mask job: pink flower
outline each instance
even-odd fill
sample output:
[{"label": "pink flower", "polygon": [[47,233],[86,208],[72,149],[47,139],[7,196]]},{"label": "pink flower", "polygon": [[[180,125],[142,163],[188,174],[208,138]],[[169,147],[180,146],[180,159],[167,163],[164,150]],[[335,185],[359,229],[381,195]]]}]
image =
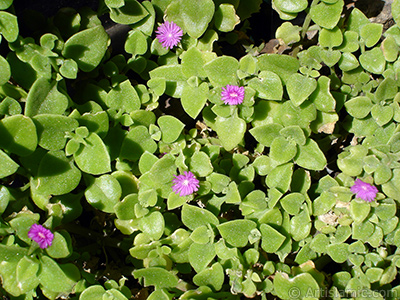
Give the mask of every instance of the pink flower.
[{"label": "pink flower", "polygon": [[376,196],[377,192],[378,194],[378,189],[374,186],[359,179],[356,179],[354,185],[350,188],[351,192],[355,193],[356,197],[368,202],[372,202]]},{"label": "pink flower", "polygon": [[156,33],[156,37],[162,45],[163,47],[172,49],[175,45],[176,47],[180,41],[183,34],[182,29],[177,25],[173,22],[170,22],[166,21],[166,22],[160,25],[157,29]]},{"label": "pink flower", "polygon": [[233,105],[237,105],[242,103],[244,98],[245,89],[242,87],[232,85],[228,85],[224,88],[222,88],[221,97],[225,104]]},{"label": "pink flower", "polygon": [[195,192],[199,189],[199,180],[195,177],[193,173],[189,171],[184,171],[184,174],[178,175],[179,176],[174,175],[175,179],[171,180],[174,184],[172,188],[174,192],[180,196],[186,196],[191,194]]},{"label": "pink flower", "polygon": [[52,232],[41,225],[35,224],[33,224],[30,229],[28,233],[28,237],[39,244],[40,248],[44,249],[50,246],[51,246],[54,236]]}]

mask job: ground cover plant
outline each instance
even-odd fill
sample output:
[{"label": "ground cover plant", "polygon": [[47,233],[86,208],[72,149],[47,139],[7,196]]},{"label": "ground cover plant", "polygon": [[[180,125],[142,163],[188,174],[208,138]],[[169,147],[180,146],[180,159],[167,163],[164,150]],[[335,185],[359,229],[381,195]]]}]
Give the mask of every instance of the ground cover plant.
[{"label": "ground cover plant", "polygon": [[[400,78],[400,27],[400,1],[395,0],[384,7],[391,10],[391,17],[384,22],[366,15],[354,2],[339,0],[157,0],[101,0],[96,8],[63,8],[49,18],[31,10],[23,25],[12,0],[0,0],[0,214],[0,294],[5,299],[246,299],[399,299],[400,231],[398,212],[400,197]],[[254,39],[253,17],[265,13],[265,7],[274,9],[281,20],[272,40],[262,43]],[[112,30],[116,28],[126,31],[120,45]],[[20,29],[29,28],[29,36]]]}]

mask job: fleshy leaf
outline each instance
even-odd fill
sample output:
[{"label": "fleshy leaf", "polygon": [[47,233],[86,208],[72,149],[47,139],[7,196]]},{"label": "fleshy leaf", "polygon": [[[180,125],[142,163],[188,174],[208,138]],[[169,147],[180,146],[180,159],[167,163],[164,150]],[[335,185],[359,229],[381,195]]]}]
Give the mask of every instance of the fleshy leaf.
[{"label": "fleshy leaf", "polygon": [[63,49],[62,53],[64,57],[73,59],[78,65],[81,70],[85,72],[90,72],[99,64],[103,57],[107,49],[109,41],[108,35],[102,26],[97,26],[81,31],[75,34],[66,41]]}]

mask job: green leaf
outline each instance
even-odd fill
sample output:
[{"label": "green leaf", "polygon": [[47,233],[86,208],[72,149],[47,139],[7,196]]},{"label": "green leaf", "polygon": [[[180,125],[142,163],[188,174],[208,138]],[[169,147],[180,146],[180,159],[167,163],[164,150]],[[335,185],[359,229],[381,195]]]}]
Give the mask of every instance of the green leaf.
[{"label": "green leaf", "polygon": [[0,179],[4,178],[13,174],[16,172],[19,166],[16,162],[15,162],[5,153],[1,150],[0,151],[0,165],[2,166],[0,170]]},{"label": "green leaf", "polygon": [[368,97],[364,96],[360,96],[353,98],[348,101],[345,102],[345,106],[348,113],[353,117],[361,119],[367,116],[370,112],[373,105],[371,100]]},{"label": "green leaf", "polygon": [[132,272],[133,276],[137,279],[143,278],[145,287],[153,286],[157,289],[170,288],[174,288],[178,285],[178,280],[177,276],[170,272],[162,268],[158,267],[150,267],[145,269],[139,269]]},{"label": "green leaf", "polygon": [[153,211],[153,212],[139,220],[139,226],[141,230],[149,236],[152,240],[156,241],[160,239],[164,232],[165,227],[165,223],[163,215],[158,211]]},{"label": "green leaf", "polygon": [[128,25],[137,23],[143,19],[149,14],[145,7],[136,0],[124,0],[124,6],[116,8],[111,8],[110,15],[111,20],[119,24],[123,24]]},{"label": "green leaf", "polygon": [[39,145],[43,148],[49,150],[60,150],[64,148],[66,143],[66,132],[72,132],[80,125],[75,119],[67,117],[61,115],[45,114],[41,114],[33,117],[33,120],[35,123],[38,135]]},{"label": "green leaf", "polygon": [[240,23],[240,18],[236,15],[235,8],[233,5],[225,3],[221,3],[223,4],[220,4],[215,12],[214,17],[215,27],[216,25],[217,30],[224,32],[228,32],[233,30],[236,25]]},{"label": "green leaf", "polygon": [[328,29],[332,29],[336,26],[339,21],[342,11],[344,4],[344,0],[339,0],[333,4],[328,4],[321,2],[315,6],[311,6],[310,13],[312,19],[315,23],[324,28]]},{"label": "green leaf", "polygon": [[158,118],[157,123],[162,133],[162,141],[166,143],[172,143],[176,141],[181,133],[185,125],[184,123],[183,123],[178,119],[173,116],[165,115]]},{"label": "green leaf", "polygon": [[289,189],[292,178],[293,170],[293,163],[286,163],[275,168],[268,174],[265,181],[269,188],[277,188],[280,192],[284,193]]},{"label": "green leaf", "polygon": [[37,137],[36,128],[32,120],[28,117],[21,115],[15,115],[4,118],[0,120],[0,147],[9,152],[16,154],[20,156],[28,156],[36,149],[37,145]]},{"label": "green leaf", "polygon": [[198,273],[205,269],[215,257],[216,253],[213,243],[201,244],[194,243],[190,246],[188,256],[190,265],[192,266],[194,270]]},{"label": "green leaf", "polygon": [[304,209],[298,214],[292,217],[290,221],[290,232],[294,241],[300,241],[306,239],[310,234],[310,233],[312,226],[311,220],[307,209]]},{"label": "green leaf", "polygon": [[287,162],[294,158],[297,152],[296,142],[286,140],[284,137],[278,137],[273,140],[273,141],[271,145],[270,152],[270,157],[279,165]]},{"label": "green leaf", "polygon": [[374,46],[380,39],[382,35],[383,28],[383,24],[373,23],[367,23],[360,28],[360,37],[364,40],[365,46],[369,47],[369,48]]},{"label": "green leaf", "polygon": [[17,39],[19,32],[18,24],[16,16],[4,11],[0,11],[0,32],[3,37],[10,43],[14,42]]},{"label": "green leaf", "polygon": [[0,67],[2,71],[0,77],[0,85],[5,85],[3,84],[7,83],[11,76],[11,71],[10,66],[6,59],[2,56],[0,54]]},{"label": "green leaf", "polygon": [[193,283],[200,287],[201,286],[208,286],[212,288],[216,291],[222,290],[221,289],[224,282],[224,276],[225,278],[224,269],[219,262],[215,263],[211,266],[212,267],[207,268],[196,274],[193,278]]},{"label": "green leaf", "polygon": [[71,160],[66,157],[64,151],[60,150],[55,151],[50,151],[45,154],[40,162],[40,163],[36,179],[37,184],[36,189],[40,194],[47,195],[61,195],[69,193],[77,187],[81,178],[81,173],[75,166]]},{"label": "green leaf", "polygon": [[218,225],[219,223],[218,218],[208,210],[197,207],[192,205],[184,204],[182,208],[182,223],[187,227],[192,230],[194,230],[199,227],[207,224]]},{"label": "green leaf", "polygon": [[371,50],[366,51],[360,55],[359,60],[362,67],[366,70],[372,73],[377,74],[381,74],[383,73],[385,69],[386,61],[382,51],[380,47],[376,47]]},{"label": "green leaf", "polygon": [[51,257],[56,259],[61,258],[65,258],[71,255],[72,253],[72,243],[71,238],[68,232],[64,230],[53,233],[54,234],[54,238],[51,246],[47,248],[46,249],[47,254]]},{"label": "green leaf", "polygon": [[74,158],[77,165],[82,171],[90,174],[97,175],[103,174],[111,171],[111,163],[109,154],[107,149],[104,143],[99,136],[95,133],[90,133],[89,136],[85,139],[86,143],[85,145],[81,144],[79,150],[74,153]]},{"label": "green leaf", "polygon": [[[27,288],[35,288],[37,284],[36,270],[34,269],[38,268],[38,263],[32,260],[25,256],[27,253],[27,249],[16,246],[17,245],[8,246],[1,244],[0,247],[0,259],[4,262],[8,262],[0,265],[0,274],[2,278],[2,288],[12,295],[17,296],[28,292]],[[24,271],[28,273],[27,275],[33,275],[28,278],[24,276]],[[28,263],[30,260],[30,266]]]},{"label": "green leaf", "polygon": [[258,66],[261,71],[269,71],[273,72],[278,75],[281,79],[284,85],[285,85],[289,82],[289,78],[292,74],[297,72],[299,68],[299,63],[298,59],[288,55],[268,54],[263,54],[258,57]]},{"label": "green leaf", "polygon": [[[23,256],[18,263],[16,267],[16,282],[21,294],[27,293],[33,289],[37,289],[36,288],[39,283],[39,279],[38,281],[37,275],[39,268],[39,262],[35,259],[29,258],[31,257]],[[11,292],[14,296],[16,294]]]},{"label": "green leaf", "polygon": [[298,73],[293,73],[289,78],[286,88],[289,95],[290,100],[292,101],[295,106],[301,105],[314,91],[317,87],[317,82],[314,78],[310,78],[305,76]]},{"label": "green leaf", "polygon": [[297,215],[300,211],[300,209],[305,199],[304,195],[300,193],[291,193],[280,199],[280,201],[279,202],[284,210],[288,213],[292,215]]},{"label": "green leaf", "polygon": [[64,60],[60,68],[60,74],[66,78],[71,79],[76,79],[78,71],[78,66],[76,62],[74,60],[70,59],[65,59],[67,60]]},{"label": "green leaf", "polygon": [[256,228],[256,223],[250,220],[242,219],[238,219],[223,223],[218,225],[217,228],[221,235],[225,240],[226,242],[235,247],[244,247],[248,244],[248,240],[252,230]]},{"label": "green leaf", "polygon": [[192,77],[193,76],[202,77],[206,77],[206,74],[203,68],[204,64],[207,62],[206,58],[204,54],[201,50],[196,47],[192,47],[187,50],[188,51],[183,52],[181,56],[182,62],[182,71],[184,75],[188,78]]},{"label": "green leaf", "polygon": [[62,55],[66,58],[70,58],[74,60],[78,65],[81,70],[85,72],[89,72],[96,68],[102,59],[107,49],[109,41],[109,36],[101,25],[99,25],[79,32],[75,34],[66,41],[64,47],[62,51]]},{"label": "green leaf", "polygon": [[398,46],[394,37],[389,35],[385,39],[382,43],[381,45],[382,49],[385,59],[389,62],[393,62],[397,59],[399,51],[399,46]]},{"label": "green leaf", "polygon": [[331,79],[325,76],[321,76],[318,80],[318,83],[316,88],[314,92],[311,94],[310,99],[315,105],[318,110],[324,112],[331,112],[335,111],[336,102],[335,99],[330,92],[330,85]]},{"label": "green leaf", "polygon": [[105,290],[102,286],[98,285],[94,285],[87,288],[81,293],[79,298],[82,300],[101,299],[103,299],[103,295],[105,294]]},{"label": "green leaf", "polygon": [[320,46],[330,48],[337,47],[341,45],[343,41],[343,36],[341,30],[336,26],[332,29],[326,29],[324,28],[320,31],[318,39],[319,39]]},{"label": "green leaf", "polygon": [[208,97],[208,85],[204,82],[198,87],[193,87],[188,85],[183,89],[182,93],[181,102],[184,109],[187,114],[194,119],[199,115],[207,101]]},{"label": "green leaf", "polygon": [[298,13],[302,11],[307,8],[308,4],[307,0],[275,0],[274,3],[277,9],[283,12],[288,13]]},{"label": "green leaf", "polygon": [[[309,273],[302,273],[295,276],[291,278],[285,273],[281,272],[276,272],[273,282],[274,284],[274,289],[277,295],[281,299],[291,299],[319,298],[322,292],[315,278]],[[297,296],[294,298],[293,295]]]},{"label": "green leaf", "polygon": [[119,202],[122,192],[121,186],[117,180],[112,176],[107,174],[96,178],[94,177],[87,177],[87,188],[85,192],[85,197],[89,204],[98,209],[105,212],[110,213],[114,213],[114,206]]},{"label": "green leaf", "polygon": [[49,81],[41,76],[35,81],[30,90],[26,102],[25,111],[25,115],[32,117],[33,116],[41,114],[63,114],[68,106],[68,97],[63,93],[58,90],[58,83],[55,81]]},{"label": "green leaf", "polygon": [[323,170],[326,166],[327,162],[323,152],[320,149],[317,143],[313,139],[308,139],[305,145],[298,145],[298,151],[296,156],[294,159],[296,164],[304,168],[311,170]]},{"label": "green leaf", "polygon": [[210,81],[214,87],[225,86],[229,84],[233,85],[237,85],[237,79],[236,74],[239,67],[239,63],[234,57],[228,56],[219,56],[204,65],[204,69]]},{"label": "green leaf", "polygon": [[59,264],[49,257],[47,256],[41,256],[40,260],[41,266],[38,276],[41,286],[48,291],[59,294],[63,293],[67,294],[71,293],[73,288],[77,282],[80,278],[80,274],[78,269],[75,265],[71,264]]},{"label": "green leaf", "polygon": [[257,96],[262,99],[271,100],[278,100],[278,101],[282,100],[283,90],[282,83],[278,75],[273,72],[269,71],[260,71],[258,78],[253,78],[248,82],[248,86],[252,88],[257,92]]},{"label": "green leaf", "polygon": [[300,41],[300,35],[301,27],[296,25],[295,27],[291,22],[285,22],[276,30],[276,34],[275,34],[277,39],[281,39],[283,40],[285,44],[289,45]]},{"label": "green leaf", "polygon": [[5,10],[11,6],[13,2],[13,0],[1,0],[0,3],[0,10]]},{"label": "green leaf", "polygon": [[173,2],[167,7],[165,14],[169,17],[166,18],[170,21],[173,21],[192,37],[196,39],[203,35],[213,17],[215,8],[212,0],[197,1],[195,0],[185,0],[181,1]]},{"label": "green leaf", "polygon": [[359,65],[358,59],[351,53],[349,52],[343,52],[338,64],[339,68],[343,71],[347,71],[346,72],[356,69]]},{"label": "green leaf", "polygon": [[394,112],[391,106],[384,106],[377,104],[376,104],[372,107],[371,112],[371,114],[374,119],[379,126],[382,126],[386,124],[393,119]]},{"label": "green leaf", "polygon": [[205,152],[199,151],[194,153],[190,159],[189,164],[191,172],[193,172],[196,176],[201,177],[205,177],[209,175],[210,175],[213,170],[213,166],[209,157]]},{"label": "green leaf", "polygon": [[125,44],[124,48],[126,52],[131,54],[135,57],[137,55],[142,55],[146,53],[148,47],[147,43],[147,39],[145,35],[139,30],[134,30],[129,33],[129,34],[125,42]]},{"label": "green leaf", "polygon": [[147,128],[147,127],[140,125],[132,128],[125,137],[121,147],[120,158],[127,159],[133,161],[137,161],[141,157],[143,153],[147,152],[148,153],[154,153],[157,149],[157,145],[155,141],[151,137]]},{"label": "green leaf", "polygon": [[137,92],[131,84],[129,80],[126,80],[120,83],[108,92],[106,99],[106,103],[108,107],[113,109],[120,110],[122,109],[124,113],[125,112],[130,113],[134,111],[139,109],[141,105],[141,102]]},{"label": "green leaf", "polygon": [[279,124],[273,123],[269,123],[271,124],[267,124],[260,126],[255,127],[251,129],[250,128],[250,132],[257,141],[267,147],[270,147],[274,139],[280,135],[279,133],[283,126]]},{"label": "green leaf", "polygon": [[221,142],[225,150],[229,151],[236,147],[242,140],[244,136],[246,129],[246,122],[242,119],[235,115],[228,118],[218,117],[217,116],[215,124],[216,126],[216,131]]},{"label": "green leaf", "polygon": [[268,253],[275,253],[282,245],[286,239],[286,237],[277,230],[269,225],[265,224],[261,224],[260,229],[262,236],[262,242],[261,246],[264,251]]}]

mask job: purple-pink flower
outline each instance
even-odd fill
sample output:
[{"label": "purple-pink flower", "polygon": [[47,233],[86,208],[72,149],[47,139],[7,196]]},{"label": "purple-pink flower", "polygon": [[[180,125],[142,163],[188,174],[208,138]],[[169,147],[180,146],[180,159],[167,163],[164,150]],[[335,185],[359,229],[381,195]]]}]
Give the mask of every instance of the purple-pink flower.
[{"label": "purple-pink flower", "polygon": [[175,178],[172,180],[173,184],[174,184],[172,188],[174,192],[180,196],[186,196],[191,194],[195,192],[199,189],[199,180],[195,177],[193,173],[189,171],[184,171],[184,174],[178,175],[179,176],[174,175]]},{"label": "purple-pink flower", "polygon": [[52,245],[52,242],[54,238],[54,236],[52,232],[41,225],[35,224],[33,224],[30,229],[28,233],[28,237],[34,241],[39,244],[40,248],[44,249]]},{"label": "purple-pink flower", "polygon": [[176,47],[180,41],[183,34],[182,29],[177,25],[173,22],[165,21],[165,23],[161,24],[157,29],[156,33],[156,37],[162,45],[163,47],[172,49],[175,45]]},{"label": "purple-pink flower", "polygon": [[243,102],[245,90],[244,87],[241,87],[233,85],[228,85],[224,88],[222,88],[221,97],[225,104],[233,105],[237,105],[242,103]]},{"label": "purple-pink flower", "polygon": [[372,202],[375,198],[377,193],[378,193],[378,189],[374,186],[359,179],[356,179],[354,185],[350,188],[351,192],[355,193],[356,197],[368,202]]}]

